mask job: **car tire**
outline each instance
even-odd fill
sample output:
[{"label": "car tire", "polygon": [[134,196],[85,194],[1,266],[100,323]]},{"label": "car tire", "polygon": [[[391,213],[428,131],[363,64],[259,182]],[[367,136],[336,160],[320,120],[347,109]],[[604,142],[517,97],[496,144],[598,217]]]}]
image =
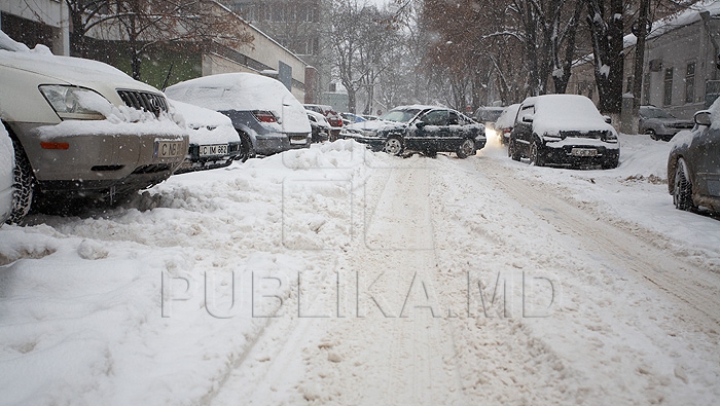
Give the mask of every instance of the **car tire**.
[{"label": "car tire", "polygon": [[619,163],[619,157],[617,157],[603,162],[602,167],[604,169],[614,169],[618,167]]},{"label": "car tire", "polygon": [[254,158],[256,155],[250,136],[244,132],[240,132],[239,134],[241,142],[241,148],[240,146],[241,151],[238,156],[237,160],[244,162],[251,158]]},{"label": "car tire", "polygon": [[469,139],[465,139],[462,143],[458,149],[456,153],[459,158],[464,159],[471,155],[475,154],[475,144],[473,140]]},{"label": "car tire", "polygon": [[6,221],[7,224],[19,224],[23,218],[27,215],[30,210],[32,204],[34,191],[35,180],[31,166],[23,148],[19,141],[12,139],[14,150],[15,166],[13,172],[13,187],[14,187],[11,212],[9,217]]},{"label": "car tire", "polygon": [[689,178],[686,164],[684,159],[680,158],[677,163],[673,191],[673,201],[676,208],[685,211],[693,211],[696,209],[692,197],[692,184]]},{"label": "car tire", "polygon": [[401,138],[396,136],[388,137],[385,142],[383,147],[383,151],[396,156],[401,154],[404,148]]},{"label": "car tire", "polygon": [[645,134],[650,136],[651,139],[657,141],[658,139],[656,134],[654,130],[650,129],[646,129]]},{"label": "car tire", "polygon": [[508,155],[512,160],[519,161],[521,160],[521,155],[517,149],[516,142],[511,138],[508,143]]},{"label": "car tire", "polygon": [[536,166],[541,167],[545,165],[545,157],[543,157],[539,147],[539,141],[535,139],[531,145],[530,152],[530,164]]}]

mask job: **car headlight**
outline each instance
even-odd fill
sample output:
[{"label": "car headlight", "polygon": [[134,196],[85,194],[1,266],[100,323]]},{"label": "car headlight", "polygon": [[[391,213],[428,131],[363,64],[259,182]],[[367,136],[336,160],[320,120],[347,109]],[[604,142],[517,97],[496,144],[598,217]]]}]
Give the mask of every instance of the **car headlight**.
[{"label": "car headlight", "polygon": [[63,119],[100,120],[106,118],[102,111],[109,111],[111,107],[110,102],[98,93],[89,89],[74,86],[62,85],[40,85],[39,90],[59,116]]}]

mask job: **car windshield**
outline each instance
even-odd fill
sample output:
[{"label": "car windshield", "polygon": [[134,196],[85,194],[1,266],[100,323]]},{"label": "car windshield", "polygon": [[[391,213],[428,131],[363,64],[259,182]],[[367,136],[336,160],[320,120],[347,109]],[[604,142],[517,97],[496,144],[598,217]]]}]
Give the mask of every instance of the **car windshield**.
[{"label": "car windshield", "polygon": [[419,109],[400,109],[390,111],[384,115],[380,116],[379,119],[381,120],[406,123],[413,119],[421,110]]},{"label": "car windshield", "polygon": [[661,109],[657,108],[640,108],[640,115],[646,118],[676,118],[676,117],[665,111]]}]

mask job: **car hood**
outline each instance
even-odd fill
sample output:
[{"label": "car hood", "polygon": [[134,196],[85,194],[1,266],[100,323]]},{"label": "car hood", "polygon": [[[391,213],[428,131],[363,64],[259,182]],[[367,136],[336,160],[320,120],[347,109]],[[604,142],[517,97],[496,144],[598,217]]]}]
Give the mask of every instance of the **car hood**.
[{"label": "car hood", "polygon": [[395,130],[403,130],[407,128],[408,124],[390,121],[380,120],[373,120],[357,123],[353,123],[346,126],[345,129],[351,132],[373,132],[377,133],[384,132],[389,132]]},{"label": "car hood", "polygon": [[[31,51],[14,51],[0,50],[0,66],[29,72],[46,78],[48,84],[66,84],[96,89],[106,89],[114,91],[123,88],[161,93],[153,87],[133,79],[121,71],[104,63],[85,59],[54,55],[45,48],[37,48]],[[111,90],[109,84],[113,84]]]},{"label": "car hood", "polygon": [[672,126],[678,124],[690,125],[691,126],[695,124],[690,120],[686,120],[675,118],[648,118],[643,120],[646,123],[660,123],[666,126]]},{"label": "car hood", "polygon": [[172,100],[168,100],[175,112],[181,116],[189,135],[190,143],[201,145],[218,144],[224,144],[230,142],[239,142],[239,136],[230,118],[222,114],[212,110]]}]

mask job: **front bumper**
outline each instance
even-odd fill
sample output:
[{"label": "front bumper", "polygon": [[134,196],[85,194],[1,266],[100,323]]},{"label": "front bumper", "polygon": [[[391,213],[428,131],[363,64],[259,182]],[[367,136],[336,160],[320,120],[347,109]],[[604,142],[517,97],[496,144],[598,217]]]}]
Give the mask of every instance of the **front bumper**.
[{"label": "front bumper", "polygon": [[142,123],[126,123],[116,126],[101,121],[97,122],[77,122],[50,126],[33,123],[9,123],[25,150],[37,180],[39,191],[48,192],[60,192],[85,196],[92,196],[140,190],[164,181],[178,169],[188,153],[188,136],[177,127],[162,125],[156,127]]},{"label": "front bumper", "polygon": [[255,153],[259,155],[270,155],[293,149],[309,148],[311,144],[312,140],[310,133],[300,133],[282,134],[272,133],[274,134],[257,135],[255,145],[254,144]]},{"label": "front bumper", "polygon": [[[556,147],[551,145],[553,143],[548,143],[543,151],[546,163],[551,165],[572,166],[583,166],[608,165],[618,161],[619,157],[619,147],[615,144],[608,144],[611,146],[597,145],[592,144],[590,145],[564,145]],[[593,155],[583,155],[584,151],[595,151]]]}]

